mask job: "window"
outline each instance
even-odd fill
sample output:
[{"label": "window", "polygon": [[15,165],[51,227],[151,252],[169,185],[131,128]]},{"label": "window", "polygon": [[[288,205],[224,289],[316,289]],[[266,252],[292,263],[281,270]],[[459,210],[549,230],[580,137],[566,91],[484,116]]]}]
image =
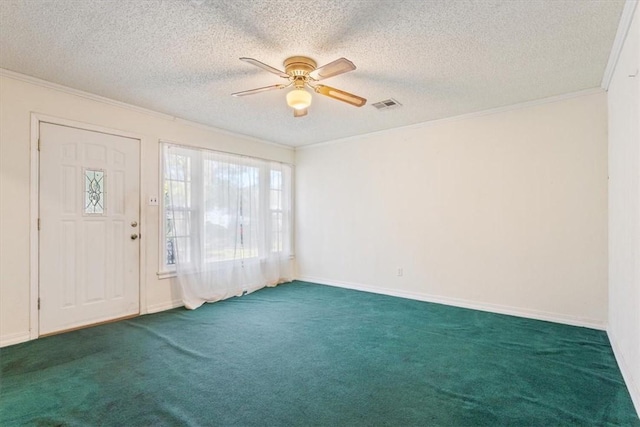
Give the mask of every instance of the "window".
[{"label": "window", "polygon": [[[165,150],[164,155],[168,157],[164,163],[164,207],[164,240],[165,244],[164,265],[171,268],[175,265],[177,244],[181,244],[186,250],[190,249],[190,223],[194,213],[192,207],[192,160],[189,152],[180,150]],[[184,253],[185,260],[190,258],[190,250]],[[169,188],[174,189],[170,195]]]},{"label": "window", "polygon": [[283,250],[284,244],[283,238],[285,233],[283,228],[285,216],[284,210],[283,183],[282,171],[270,170],[270,177],[269,185],[270,191],[270,202],[269,206],[270,210],[271,228],[271,239],[272,251],[279,252]]},{"label": "window", "polygon": [[213,264],[239,260],[250,262],[273,257],[291,257],[291,207],[292,167],[286,164],[169,144],[163,144],[163,226],[162,233],[164,244],[161,256],[162,261],[161,270],[167,273],[174,270],[178,250],[181,263]]}]

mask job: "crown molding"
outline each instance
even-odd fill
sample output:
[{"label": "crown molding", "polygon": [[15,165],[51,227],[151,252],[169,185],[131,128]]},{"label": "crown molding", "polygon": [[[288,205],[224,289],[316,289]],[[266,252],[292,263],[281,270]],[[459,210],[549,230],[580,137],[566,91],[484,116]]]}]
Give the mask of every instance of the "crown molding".
[{"label": "crown molding", "polygon": [[0,76],[17,80],[72,95],[110,105],[126,109],[167,120],[175,120],[173,116],[130,104],[108,98],[88,92],[51,82],[10,70],[2,68],[0,68]]},{"label": "crown molding", "polygon": [[639,0],[626,0],[620,19],[617,31],[607,64],[601,84],[602,89],[608,90],[610,84],[621,52],[632,22],[635,10]]},{"label": "crown molding", "polygon": [[4,77],[32,84],[41,87],[61,92],[105,104],[121,108],[184,125],[205,130],[264,144],[269,145],[288,150],[294,150],[294,147],[258,138],[240,133],[234,132],[181,118],[123,102],[66,86],[51,82],[27,75],[6,69],[0,67],[0,77]]},{"label": "crown molding", "polygon": [[349,142],[369,137],[388,134],[400,130],[418,129],[441,125],[446,123],[470,119],[522,109],[553,103],[559,102],[574,98],[602,93],[605,93],[601,87],[593,88],[564,94],[500,107],[439,119],[427,121],[409,125],[387,129],[339,139],[304,145],[296,147],[296,152],[332,144]]},{"label": "crown molding", "polygon": [[[332,144],[352,141],[376,135],[382,135],[399,130],[408,129],[416,129],[443,124],[449,122],[463,120],[551,103],[558,102],[577,97],[590,95],[602,92],[602,88],[594,88],[531,101],[524,102],[480,111],[393,128],[327,141],[300,146],[293,146],[282,144],[227,130],[184,119],[108,98],[88,92],[72,88],[9,70],[0,67],[0,77],[5,77],[80,97],[116,107],[122,108],[196,128],[214,132],[288,150],[297,151]],[[625,12],[629,3],[633,3],[635,8],[636,0],[627,0]]]}]

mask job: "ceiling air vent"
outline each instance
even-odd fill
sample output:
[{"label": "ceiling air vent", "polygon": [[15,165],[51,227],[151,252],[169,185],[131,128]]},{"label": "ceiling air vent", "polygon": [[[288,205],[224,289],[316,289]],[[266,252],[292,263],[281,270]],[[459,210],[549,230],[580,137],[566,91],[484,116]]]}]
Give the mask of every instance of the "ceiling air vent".
[{"label": "ceiling air vent", "polygon": [[372,104],[376,109],[381,110],[386,110],[400,107],[403,104],[401,104],[397,101],[391,98],[378,102]]}]

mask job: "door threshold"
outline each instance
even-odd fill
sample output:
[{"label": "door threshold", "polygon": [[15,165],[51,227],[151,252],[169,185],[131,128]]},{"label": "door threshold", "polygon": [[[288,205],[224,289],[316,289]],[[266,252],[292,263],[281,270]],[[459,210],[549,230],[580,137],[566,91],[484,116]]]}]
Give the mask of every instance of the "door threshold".
[{"label": "door threshold", "polygon": [[117,322],[134,318],[141,315],[138,313],[111,319],[85,325],[73,327],[71,328],[39,335],[38,338],[42,338],[56,335],[75,331],[103,325]]}]

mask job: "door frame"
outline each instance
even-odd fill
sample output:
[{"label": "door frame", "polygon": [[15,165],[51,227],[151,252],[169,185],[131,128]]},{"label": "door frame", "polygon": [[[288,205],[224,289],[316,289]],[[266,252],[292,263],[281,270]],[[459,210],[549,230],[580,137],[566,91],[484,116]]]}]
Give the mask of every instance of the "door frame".
[{"label": "door frame", "polygon": [[[30,270],[29,290],[30,296],[29,340],[39,339],[39,311],[38,307],[39,291],[39,280],[40,248],[38,222],[40,209],[39,202],[40,191],[39,186],[40,170],[39,153],[40,123],[46,123],[134,139],[139,141],[140,160],[138,165],[139,181],[139,230],[143,230],[146,223],[146,206],[144,202],[143,181],[144,172],[142,159],[145,153],[142,135],[134,133],[43,114],[31,112],[30,153]],[[146,280],[146,265],[143,261],[146,257],[146,246],[141,240],[138,261],[139,266],[138,273],[139,315],[146,313]]]}]

